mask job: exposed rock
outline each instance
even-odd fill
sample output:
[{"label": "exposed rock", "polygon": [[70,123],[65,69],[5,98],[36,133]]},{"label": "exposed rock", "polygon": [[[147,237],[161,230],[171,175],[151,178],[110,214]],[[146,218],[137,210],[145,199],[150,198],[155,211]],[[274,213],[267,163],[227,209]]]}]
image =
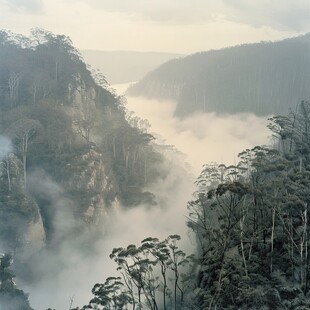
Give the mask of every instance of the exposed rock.
[{"label": "exposed rock", "polygon": [[26,259],[32,255],[32,254],[37,252],[44,248],[45,244],[45,232],[41,215],[39,215],[38,219],[34,220],[34,219],[30,222],[27,230],[25,234],[25,241],[23,251],[23,257]]}]

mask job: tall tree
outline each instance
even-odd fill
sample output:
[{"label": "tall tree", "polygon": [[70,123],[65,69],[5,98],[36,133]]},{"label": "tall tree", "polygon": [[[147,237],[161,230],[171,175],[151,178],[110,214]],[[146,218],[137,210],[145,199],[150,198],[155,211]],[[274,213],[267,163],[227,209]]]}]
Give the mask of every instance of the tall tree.
[{"label": "tall tree", "polygon": [[27,158],[28,146],[31,140],[37,134],[42,130],[42,126],[39,121],[25,118],[21,118],[14,123],[6,130],[6,134],[14,140],[21,156],[22,157],[24,177],[24,186],[27,190]]},{"label": "tall tree", "polygon": [[34,310],[29,306],[28,296],[21,290],[17,288],[13,280],[15,276],[11,269],[12,262],[13,262],[11,254],[5,254],[0,257],[0,305],[1,309],[12,310]]}]

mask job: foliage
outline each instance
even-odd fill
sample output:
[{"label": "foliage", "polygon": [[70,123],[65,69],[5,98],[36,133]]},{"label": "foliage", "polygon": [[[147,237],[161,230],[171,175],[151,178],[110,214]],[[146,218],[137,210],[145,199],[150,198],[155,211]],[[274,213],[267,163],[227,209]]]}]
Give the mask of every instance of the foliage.
[{"label": "foliage", "polygon": [[124,248],[114,248],[110,256],[117,264],[121,277],[113,277],[107,278],[104,284],[96,284],[92,291],[95,297],[90,301],[89,305],[83,307],[82,309],[109,309],[150,309],[154,310],[163,309],[188,309],[190,302],[188,296],[193,284],[187,274],[192,270],[194,262],[193,256],[188,256],[179,248],[177,244],[180,239],[179,235],[171,235],[163,241],[151,237],[144,239],[138,247],[132,244]]},{"label": "foliage", "polygon": [[[57,35],[42,29],[33,29],[29,38],[7,31],[0,31],[0,134],[9,137],[12,143],[12,150],[0,163],[0,172],[1,190],[5,192],[1,200],[0,219],[7,219],[7,209],[12,216],[7,234],[13,236],[18,229],[14,230],[18,218],[22,213],[27,217],[33,211],[27,201],[34,200],[39,206],[48,240],[52,238],[55,212],[54,207],[54,198],[42,189],[46,177],[63,189],[64,195],[74,206],[73,212],[77,217],[90,223],[95,222],[85,217],[90,207],[95,209],[94,219],[101,208],[107,207],[117,199],[125,206],[137,205],[141,203],[156,204],[153,194],[142,189],[160,175],[154,167],[164,159],[154,149],[152,145],[154,137],[146,132],[146,122],[135,117],[127,118],[124,106],[124,99],[107,89],[108,86],[101,75],[93,76],[69,38],[63,35]],[[39,173],[43,179],[38,183],[34,176]],[[28,225],[20,225],[20,236]]]},{"label": "foliage", "polygon": [[16,288],[16,286],[13,280],[15,276],[11,269],[12,261],[12,256],[9,254],[5,254],[0,256],[0,305],[1,309],[12,310],[32,310],[29,304],[28,300],[28,296],[21,290]]},{"label": "foliage", "polygon": [[309,218],[308,214],[310,193],[309,148],[309,119],[310,103],[302,102],[296,110],[286,117],[278,116],[273,117],[269,126],[277,140],[275,149],[264,147],[256,147],[239,154],[240,162],[235,166],[226,167],[221,165],[216,173],[215,165],[204,170],[198,180],[199,189],[194,200],[188,203],[189,213],[188,226],[196,233],[200,256],[199,292],[197,298],[197,304],[202,309],[254,309],[263,308],[299,309],[306,308],[310,301],[308,300],[310,274],[309,269]]},{"label": "foliage", "polygon": [[141,80],[129,89],[129,94],[164,100],[172,100],[178,103],[175,114],[179,116],[184,117],[196,112],[213,112],[225,114],[251,112],[257,115],[274,115],[285,113],[302,98],[309,98],[310,94],[309,89],[310,78],[308,74],[310,67],[308,52],[310,45],[310,34],[275,42],[263,42],[252,44],[247,44],[216,50],[197,53],[169,61],[150,72]]}]

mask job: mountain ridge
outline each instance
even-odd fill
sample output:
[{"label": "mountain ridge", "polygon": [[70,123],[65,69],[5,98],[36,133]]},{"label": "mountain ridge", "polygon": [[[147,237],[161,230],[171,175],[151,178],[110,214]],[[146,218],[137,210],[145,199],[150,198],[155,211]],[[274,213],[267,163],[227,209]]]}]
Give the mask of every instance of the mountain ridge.
[{"label": "mountain ridge", "polygon": [[182,117],[195,112],[216,112],[222,114],[228,113],[250,112],[260,115],[285,114],[294,102],[297,103],[310,97],[310,92],[307,86],[310,82],[308,73],[310,69],[310,60],[308,56],[310,49],[310,33],[306,35],[275,42],[265,42],[241,45],[192,54],[181,59],[175,59],[165,63],[149,73],[141,80],[129,88],[127,94],[135,96],[145,96],[150,98],[163,100],[167,99],[174,100],[178,103],[175,114]]}]

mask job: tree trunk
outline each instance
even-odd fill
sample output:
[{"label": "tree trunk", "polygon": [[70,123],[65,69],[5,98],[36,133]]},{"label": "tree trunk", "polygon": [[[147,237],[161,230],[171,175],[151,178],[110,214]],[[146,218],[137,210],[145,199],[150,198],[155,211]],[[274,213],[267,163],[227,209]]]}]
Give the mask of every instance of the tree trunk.
[{"label": "tree trunk", "polygon": [[270,270],[271,274],[273,271],[273,258],[274,242],[274,237],[275,221],[275,208],[273,208],[272,215],[272,223],[271,240],[271,255]]},{"label": "tree trunk", "polygon": [[23,162],[24,181],[24,186],[26,192],[27,189],[27,159],[26,154],[27,156],[28,142],[28,134],[27,132],[23,138],[22,152]]},{"label": "tree trunk", "polygon": [[9,192],[11,192],[11,183],[10,168],[10,160],[8,155],[6,161],[7,165],[6,170],[7,173],[8,185]]}]

